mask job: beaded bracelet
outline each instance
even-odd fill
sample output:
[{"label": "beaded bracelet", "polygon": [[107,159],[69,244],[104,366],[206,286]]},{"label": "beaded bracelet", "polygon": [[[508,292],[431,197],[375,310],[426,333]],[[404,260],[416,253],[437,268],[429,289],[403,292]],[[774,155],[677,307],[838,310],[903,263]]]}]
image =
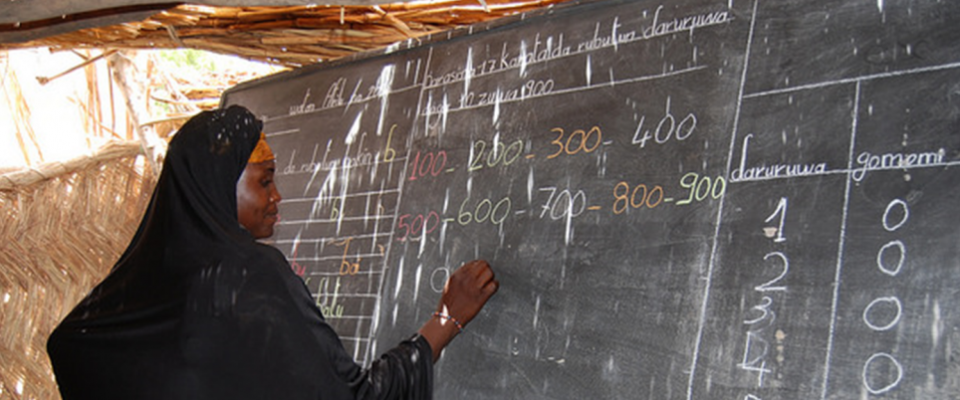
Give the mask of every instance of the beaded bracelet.
[{"label": "beaded bracelet", "polygon": [[448,314],[446,314],[439,312],[435,312],[432,316],[437,317],[443,320],[448,320],[453,322],[461,333],[463,332],[463,325],[456,319]]}]

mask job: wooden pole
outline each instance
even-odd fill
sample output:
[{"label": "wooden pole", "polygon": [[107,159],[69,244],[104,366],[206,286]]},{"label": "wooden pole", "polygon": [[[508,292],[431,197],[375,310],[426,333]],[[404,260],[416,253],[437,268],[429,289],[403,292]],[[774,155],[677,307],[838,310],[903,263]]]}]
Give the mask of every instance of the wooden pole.
[{"label": "wooden pole", "polygon": [[128,114],[133,121],[137,136],[154,171],[160,171],[167,145],[156,133],[152,125],[141,123],[150,119],[147,107],[148,101],[146,80],[148,79],[144,74],[139,72],[132,58],[136,56],[134,51],[120,51],[108,57],[114,80],[124,96]]}]

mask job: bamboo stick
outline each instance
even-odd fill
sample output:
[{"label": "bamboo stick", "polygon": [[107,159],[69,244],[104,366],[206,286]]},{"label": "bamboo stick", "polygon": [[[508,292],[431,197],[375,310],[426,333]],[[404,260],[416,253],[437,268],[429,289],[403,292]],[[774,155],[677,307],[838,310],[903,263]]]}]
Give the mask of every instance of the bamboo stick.
[{"label": "bamboo stick", "polygon": [[50,82],[56,79],[66,75],[78,69],[82,68],[99,60],[114,54],[118,50],[108,50],[95,57],[87,59],[81,63],[66,70],[51,77],[42,77],[38,76],[36,78],[41,85],[45,85]]}]

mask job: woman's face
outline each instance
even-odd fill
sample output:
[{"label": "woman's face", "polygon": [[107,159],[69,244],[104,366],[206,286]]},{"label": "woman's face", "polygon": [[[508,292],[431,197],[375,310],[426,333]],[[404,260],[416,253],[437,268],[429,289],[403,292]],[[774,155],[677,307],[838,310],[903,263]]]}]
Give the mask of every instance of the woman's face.
[{"label": "woman's face", "polygon": [[272,236],[275,223],[278,221],[278,207],[281,197],[274,184],[275,162],[274,160],[257,163],[248,163],[240,177],[237,183],[237,195],[238,217],[239,223],[257,239],[262,239]]}]

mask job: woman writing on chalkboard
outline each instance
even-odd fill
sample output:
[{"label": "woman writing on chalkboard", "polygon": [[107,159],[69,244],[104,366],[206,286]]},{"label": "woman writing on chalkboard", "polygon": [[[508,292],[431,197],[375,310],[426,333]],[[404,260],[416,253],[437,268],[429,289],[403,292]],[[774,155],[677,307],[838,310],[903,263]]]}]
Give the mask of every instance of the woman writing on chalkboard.
[{"label": "woman writing on chalkboard", "polygon": [[49,339],[48,349],[63,399],[429,399],[432,395],[432,365],[448,342],[473,318],[499,287],[488,265],[482,261],[469,262],[452,274],[442,295],[438,313],[423,325],[418,334],[386,353],[368,369],[361,369],[344,350],[337,335],[325,322],[305,286],[278,250],[255,241],[272,235],[280,197],[273,182],[274,159],[261,133],[262,125],[248,110],[235,106],[228,109],[202,113],[188,121],[171,142],[164,166],[147,212],[130,245],[110,273],[59,325]]}]

